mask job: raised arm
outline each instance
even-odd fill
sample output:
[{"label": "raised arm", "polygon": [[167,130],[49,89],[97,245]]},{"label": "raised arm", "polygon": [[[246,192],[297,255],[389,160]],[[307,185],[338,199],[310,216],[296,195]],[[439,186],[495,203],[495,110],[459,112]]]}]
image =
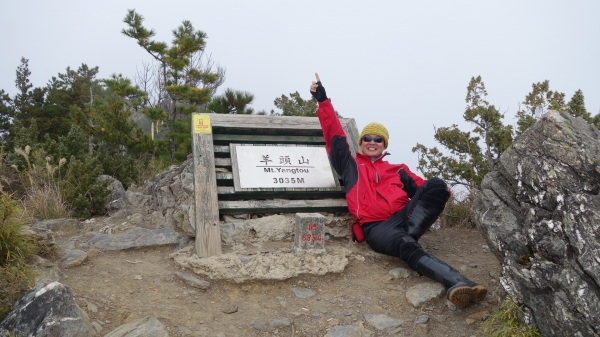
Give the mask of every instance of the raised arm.
[{"label": "raised arm", "polygon": [[333,167],[343,180],[347,191],[356,183],[357,175],[357,171],[356,162],[352,156],[346,135],[331,103],[327,96],[317,73],[316,80],[312,82],[310,89],[311,94],[319,101],[318,116],[322,129],[327,151]]}]

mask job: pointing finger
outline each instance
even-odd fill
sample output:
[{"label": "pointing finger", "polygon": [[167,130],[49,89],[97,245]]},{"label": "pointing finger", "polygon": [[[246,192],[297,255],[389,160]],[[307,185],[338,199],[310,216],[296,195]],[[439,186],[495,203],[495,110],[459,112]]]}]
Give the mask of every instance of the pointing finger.
[{"label": "pointing finger", "polygon": [[315,73],[316,78],[317,82],[320,82],[320,79],[318,73]]}]

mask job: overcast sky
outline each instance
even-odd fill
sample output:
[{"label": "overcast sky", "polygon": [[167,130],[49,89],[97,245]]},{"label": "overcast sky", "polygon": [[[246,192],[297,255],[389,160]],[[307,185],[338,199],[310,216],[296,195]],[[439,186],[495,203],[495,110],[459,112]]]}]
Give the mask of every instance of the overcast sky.
[{"label": "overcast sky", "polygon": [[434,128],[458,123],[464,131],[471,127],[462,120],[465,105],[466,87],[471,77],[481,75],[489,93],[488,100],[506,114],[507,122],[514,123],[513,116],[534,82],[549,80],[551,89],[564,92],[568,101],[578,88],[585,94],[587,109],[594,115],[600,111],[600,1],[301,1],[238,0],[234,1],[108,1],[20,1],[4,1],[0,13],[0,88],[14,94],[15,71],[22,57],[28,58],[34,86],[45,86],[49,79],[69,67],[77,69],[82,63],[100,68],[100,79],[118,72],[131,79],[143,63],[152,59],[134,40],[121,34],[127,9],[135,9],[146,18],[144,25],[157,31],[156,39],[171,43],[173,30],[184,20],[190,20],[194,26],[208,34],[206,51],[227,70],[224,88],[248,91],[255,95],[254,109],[271,111],[275,97],[298,91],[307,99],[310,82],[318,71],[332,103],[342,116],[356,119],[359,129],[371,121],[383,123],[390,130],[389,162],[403,162],[416,170],[418,156],[410,151],[416,142],[435,147]]}]

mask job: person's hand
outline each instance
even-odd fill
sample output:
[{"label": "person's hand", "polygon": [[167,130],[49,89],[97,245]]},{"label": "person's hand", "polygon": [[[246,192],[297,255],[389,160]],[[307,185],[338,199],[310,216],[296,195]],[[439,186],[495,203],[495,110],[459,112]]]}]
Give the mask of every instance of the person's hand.
[{"label": "person's hand", "polygon": [[315,73],[316,79],[316,83],[314,80],[312,83],[310,89],[311,95],[319,102],[323,102],[327,100],[328,99],[324,88],[321,83],[318,73]]}]

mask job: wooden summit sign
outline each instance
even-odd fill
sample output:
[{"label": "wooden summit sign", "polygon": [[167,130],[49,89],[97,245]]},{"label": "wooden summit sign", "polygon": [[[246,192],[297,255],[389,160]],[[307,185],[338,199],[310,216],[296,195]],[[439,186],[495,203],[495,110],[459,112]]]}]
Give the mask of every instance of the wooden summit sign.
[{"label": "wooden summit sign", "polygon": [[[221,254],[219,214],[321,212],[319,211],[338,212],[347,210],[342,183],[329,164],[319,120],[315,117],[270,116],[215,114],[193,114],[192,127],[195,199],[193,217],[190,221],[196,231],[196,252],[198,256],[205,257]],[[358,152],[358,131],[354,119],[340,118],[342,125],[347,135],[351,151]]]}]

